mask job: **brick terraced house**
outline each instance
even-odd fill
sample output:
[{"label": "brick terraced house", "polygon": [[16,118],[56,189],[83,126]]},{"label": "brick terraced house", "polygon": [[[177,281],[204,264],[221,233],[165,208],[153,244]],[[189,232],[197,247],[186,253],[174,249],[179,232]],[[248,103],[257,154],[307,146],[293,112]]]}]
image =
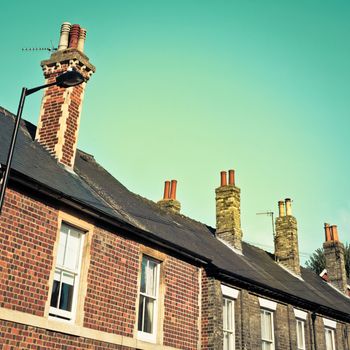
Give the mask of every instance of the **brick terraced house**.
[{"label": "brick terraced house", "polygon": [[[220,185],[216,190],[216,206],[217,226],[213,228],[182,215],[176,196],[176,181],[166,182],[163,199],[155,203],[131,192],[95,161],[94,157],[77,149],[78,130],[85,86],[95,69],[84,52],[85,29],[65,22],[62,26],[58,50],[41,63],[47,83],[54,81],[55,77],[70,68],[80,71],[87,81],[81,85],[65,89],[53,85],[45,90],[37,128],[24,120],[20,127],[10,179],[0,220],[0,340],[2,349],[147,349],[284,350],[350,350],[350,302],[344,264],[344,248],[339,238],[336,226],[325,225],[325,249],[327,264],[327,281],[299,265],[297,222],[292,213],[290,199],[279,202],[279,215],[276,221],[275,255],[243,242],[240,218],[240,189],[236,186],[234,171],[222,172]],[[4,166],[15,117],[2,107],[0,113],[0,162]]]}]

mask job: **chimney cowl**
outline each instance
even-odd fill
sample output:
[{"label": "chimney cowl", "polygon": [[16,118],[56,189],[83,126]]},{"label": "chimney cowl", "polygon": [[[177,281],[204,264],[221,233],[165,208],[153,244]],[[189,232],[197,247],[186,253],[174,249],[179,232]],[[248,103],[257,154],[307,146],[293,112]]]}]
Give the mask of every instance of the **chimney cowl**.
[{"label": "chimney cowl", "polygon": [[63,24],[62,22],[60,33],[60,38],[57,51],[61,51],[64,50],[68,48],[69,40],[69,35],[71,27],[71,24],[68,22],[64,22]]},{"label": "chimney cowl", "polygon": [[279,213],[279,217],[284,217],[286,215],[285,210],[285,202],[282,200],[281,199],[278,203]]},{"label": "chimney cowl", "polygon": [[290,198],[286,198],[285,200],[285,204],[286,214],[287,216],[291,216],[292,214],[291,204],[291,200]]}]

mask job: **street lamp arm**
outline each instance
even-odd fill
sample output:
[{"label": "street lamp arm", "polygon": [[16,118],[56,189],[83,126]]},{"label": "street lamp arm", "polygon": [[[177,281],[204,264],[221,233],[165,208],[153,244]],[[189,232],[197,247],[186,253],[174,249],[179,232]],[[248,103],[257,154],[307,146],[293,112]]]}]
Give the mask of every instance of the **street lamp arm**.
[{"label": "street lamp arm", "polygon": [[55,82],[39,86],[34,88],[28,89],[26,89],[26,95],[24,96],[28,96],[44,88],[52,86],[57,85],[57,84],[56,80]]}]

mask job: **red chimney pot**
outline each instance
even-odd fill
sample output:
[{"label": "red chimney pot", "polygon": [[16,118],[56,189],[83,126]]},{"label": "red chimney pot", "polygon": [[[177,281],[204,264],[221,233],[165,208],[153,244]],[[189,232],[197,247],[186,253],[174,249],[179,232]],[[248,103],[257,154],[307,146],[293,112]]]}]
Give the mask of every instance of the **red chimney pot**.
[{"label": "red chimney pot", "polygon": [[225,171],[221,171],[221,187],[226,186],[227,186],[227,172]]},{"label": "red chimney pot", "polygon": [[71,26],[70,33],[69,48],[77,48],[78,44],[80,29],[80,25],[76,24],[75,24]]},{"label": "red chimney pot", "polygon": [[233,170],[229,170],[229,185],[235,185],[235,171]]},{"label": "red chimney pot", "polygon": [[171,188],[170,199],[176,200],[176,194],[177,180],[171,180]]},{"label": "red chimney pot", "polygon": [[170,181],[165,181],[164,190],[163,200],[164,199],[169,199],[170,191]]}]

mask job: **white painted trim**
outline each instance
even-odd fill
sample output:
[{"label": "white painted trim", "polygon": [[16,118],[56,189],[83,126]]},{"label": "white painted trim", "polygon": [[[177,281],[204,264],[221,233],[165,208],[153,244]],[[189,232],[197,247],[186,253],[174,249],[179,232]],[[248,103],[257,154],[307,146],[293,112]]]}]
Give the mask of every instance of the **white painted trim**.
[{"label": "white painted trim", "polygon": [[237,299],[239,292],[239,290],[233,288],[225,285],[221,284],[221,289],[223,296],[225,296],[229,297],[233,299]]},{"label": "white painted trim", "polygon": [[289,273],[290,274],[296,278],[302,281],[304,281],[302,277],[291,270],[282,264],[281,263],[277,263],[278,265],[279,266]]},{"label": "white painted trim", "polygon": [[179,349],[170,346],[166,346],[159,344],[155,344],[144,342],[138,339],[107,332],[100,331],[66,322],[62,322],[39,316],[29,314],[22,312],[4,308],[0,308],[0,319],[18,324],[22,324],[43,329],[59,332],[65,334],[71,335],[113,344],[127,346],[125,347],[136,348],[142,350],[177,350]]},{"label": "white painted trim", "polygon": [[336,323],[337,325],[336,321],[331,320],[326,318],[323,318],[323,322],[325,327],[327,327],[331,328],[336,329]]},{"label": "white painted trim", "polygon": [[294,312],[296,318],[303,320],[306,320],[307,318],[308,313],[304,311],[293,308]]},{"label": "white painted trim", "polygon": [[259,297],[259,303],[261,308],[264,308],[270,310],[275,311],[277,307],[277,303],[273,301],[262,298]]},{"label": "white painted trim", "polygon": [[326,274],[327,273],[327,269],[323,269],[323,271],[318,275],[321,277],[323,277],[325,273]]},{"label": "white painted trim", "polygon": [[234,252],[239,255],[244,256],[243,252],[240,250],[235,248],[224,240],[218,237],[216,237],[217,239],[218,240],[225,245]]}]

